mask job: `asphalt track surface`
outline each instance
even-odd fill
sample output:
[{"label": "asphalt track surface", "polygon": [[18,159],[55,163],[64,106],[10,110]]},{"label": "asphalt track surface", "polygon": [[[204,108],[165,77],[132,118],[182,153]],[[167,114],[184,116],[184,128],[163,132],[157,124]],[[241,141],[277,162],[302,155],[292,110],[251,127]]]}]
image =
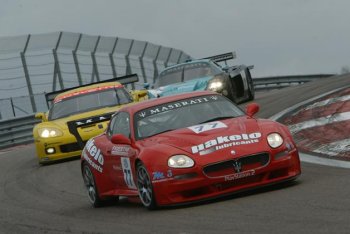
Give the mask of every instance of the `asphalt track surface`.
[{"label": "asphalt track surface", "polygon": [[[179,233],[183,234],[198,233],[350,233],[350,170],[346,169],[302,163],[302,176],[293,184],[285,184],[238,194],[195,205],[149,211],[143,208],[140,204],[123,199],[118,204],[96,209],[92,208],[85,193],[79,167],[79,160],[75,160],[46,166],[38,166],[33,144],[0,154],[0,233]],[[285,89],[269,92],[258,96],[255,101],[262,107],[258,117],[267,118],[295,104],[331,90],[350,85],[350,77],[340,76]]]}]

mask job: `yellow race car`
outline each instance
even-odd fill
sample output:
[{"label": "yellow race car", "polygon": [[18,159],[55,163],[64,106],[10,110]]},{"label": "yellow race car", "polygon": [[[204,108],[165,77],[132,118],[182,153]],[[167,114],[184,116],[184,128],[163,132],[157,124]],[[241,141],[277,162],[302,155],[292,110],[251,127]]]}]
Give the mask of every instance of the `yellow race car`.
[{"label": "yellow race car", "polygon": [[46,100],[52,103],[50,109],[45,113],[37,113],[35,117],[42,120],[42,122],[33,127],[33,133],[34,141],[37,153],[40,165],[56,160],[79,156],[85,144],[90,138],[95,136],[104,132],[113,113],[123,106],[138,102],[147,98],[147,90],[140,90],[128,91],[122,84],[132,83],[138,81],[138,76],[135,74],[73,88],[58,91],[46,94]]}]

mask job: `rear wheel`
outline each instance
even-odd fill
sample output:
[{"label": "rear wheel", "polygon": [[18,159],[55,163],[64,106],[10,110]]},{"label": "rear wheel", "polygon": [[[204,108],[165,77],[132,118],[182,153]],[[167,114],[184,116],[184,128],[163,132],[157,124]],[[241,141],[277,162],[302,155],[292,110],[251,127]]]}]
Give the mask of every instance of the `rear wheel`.
[{"label": "rear wheel", "polygon": [[85,163],[84,163],[82,171],[83,172],[83,176],[84,184],[87,190],[89,200],[93,207],[98,207],[102,206],[103,202],[100,198],[98,194],[98,192],[93,174],[89,166]]},{"label": "rear wheel", "polygon": [[139,192],[139,196],[142,203],[145,207],[151,210],[156,208],[156,203],[155,199],[151,180],[146,168],[142,163],[138,163],[137,168],[137,187]]}]

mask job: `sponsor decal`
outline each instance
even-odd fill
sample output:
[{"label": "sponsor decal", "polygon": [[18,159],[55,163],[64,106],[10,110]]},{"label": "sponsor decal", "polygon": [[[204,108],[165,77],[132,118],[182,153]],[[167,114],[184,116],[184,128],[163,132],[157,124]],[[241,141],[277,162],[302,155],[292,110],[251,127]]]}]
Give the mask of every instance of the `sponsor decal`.
[{"label": "sponsor decal", "polygon": [[92,168],[96,169],[97,171],[101,173],[103,172],[103,168],[99,165],[94,162],[87,154],[85,150],[82,153],[84,159],[90,164]]},{"label": "sponsor decal", "polygon": [[238,179],[245,178],[250,176],[254,176],[255,174],[255,170],[249,170],[247,171],[241,172],[234,174],[225,176],[224,179],[226,181],[233,181]]},{"label": "sponsor decal", "polygon": [[169,177],[167,178],[172,177],[173,173],[172,175],[172,170],[168,170],[167,173],[167,177]]},{"label": "sponsor decal", "polygon": [[78,127],[81,127],[88,124],[100,122],[105,121],[110,119],[111,113],[109,113],[102,116],[97,116],[89,118],[78,120],[66,122],[70,133],[75,137],[80,148],[83,149],[84,147],[84,145],[83,140],[78,131]]},{"label": "sponsor decal", "polygon": [[126,146],[113,146],[112,150],[111,151],[111,155],[127,156],[130,156],[130,147]]},{"label": "sponsor decal", "polygon": [[197,104],[211,102],[216,101],[223,97],[221,97],[217,95],[216,96],[212,95],[214,96],[207,96],[199,97],[188,99],[180,100],[182,101],[173,102],[157,106],[140,111],[136,116],[137,118],[141,119],[152,115],[157,114],[168,111],[177,109],[182,107],[189,106]]},{"label": "sponsor decal", "polygon": [[122,167],[120,166],[114,165],[112,166],[113,170],[120,171],[122,170]]},{"label": "sponsor decal", "polygon": [[198,153],[202,155],[208,154],[218,150],[234,146],[251,144],[258,143],[262,135],[259,131],[254,133],[246,134],[235,135],[225,136],[220,136],[215,139],[210,140],[204,143],[194,146],[191,147],[192,153],[194,154]]},{"label": "sponsor decal", "polygon": [[194,132],[198,134],[204,132],[209,131],[215,129],[223,128],[227,128],[227,124],[226,126],[223,122],[218,121],[214,121],[216,122],[213,122],[197,125],[189,127],[188,128]]},{"label": "sponsor decal", "polygon": [[173,174],[172,170],[168,170],[165,177],[165,174],[162,172],[154,172],[152,173],[153,177],[152,179],[152,183],[154,183],[166,181],[174,179],[172,178]]},{"label": "sponsor decal", "polygon": [[108,89],[112,89],[116,88],[123,87],[122,85],[111,85],[109,86],[97,87],[95,88],[83,90],[81,91],[68,94],[65,95],[54,99],[54,103],[57,103],[67,98],[77,96],[86,94],[94,92]]},{"label": "sponsor decal", "polygon": [[97,148],[95,144],[93,139],[92,139],[87,142],[87,143],[84,150],[83,151],[83,156],[86,161],[95,169],[102,173],[103,169],[102,167],[104,163],[104,158],[99,148]]},{"label": "sponsor decal", "polygon": [[130,159],[125,157],[121,157],[121,163],[122,169],[124,176],[124,180],[129,189],[136,189],[135,183],[134,182],[131,168]]},{"label": "sponsor decal", "polygon": [[153,177],[153,180],[158,180],[165,179],[164,173],[162,172],[154,172],[152,173]]},{"label": "sponsor decal", "polygon": [[110,116],[99,116],[97,117],[90,118],[88,119],[80,120],[75,122],[76,126],[78,127],[82,125],[86,125],[91,124],[96,122],[100,122],[105,121],[110,119]]}]

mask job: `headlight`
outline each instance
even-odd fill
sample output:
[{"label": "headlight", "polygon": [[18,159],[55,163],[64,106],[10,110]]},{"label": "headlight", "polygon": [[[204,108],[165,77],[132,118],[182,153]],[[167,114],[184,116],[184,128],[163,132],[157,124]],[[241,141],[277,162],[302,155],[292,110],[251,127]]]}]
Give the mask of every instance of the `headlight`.
[{"label": "headlight", "polygon": [[42,138],[46,138],[62,136],[62,131],[59,131],[61,130],[54,128],[48,127],[46,128],[42,128],[38,130],[39,136]]},{"label": "headlight", "polygon": [[174,155],[168,159],[168,166],[174,168],[188,168],[193,166],[194,165],[194,161],[189,157],[185,155]]},{"label": "headlight", "polygon": [[222,88],[223,86],[223,85],[222,81],[213,81],[215,82],[211,82],[208,87],[208,89],[214,91]]},{"label": "headlight", "polygon": [[277,148],[283,144],[283,139],[281,135],[277,133],[271,133],[273,134],[269,134],[267,138],[268,144],[273,148]]}]

